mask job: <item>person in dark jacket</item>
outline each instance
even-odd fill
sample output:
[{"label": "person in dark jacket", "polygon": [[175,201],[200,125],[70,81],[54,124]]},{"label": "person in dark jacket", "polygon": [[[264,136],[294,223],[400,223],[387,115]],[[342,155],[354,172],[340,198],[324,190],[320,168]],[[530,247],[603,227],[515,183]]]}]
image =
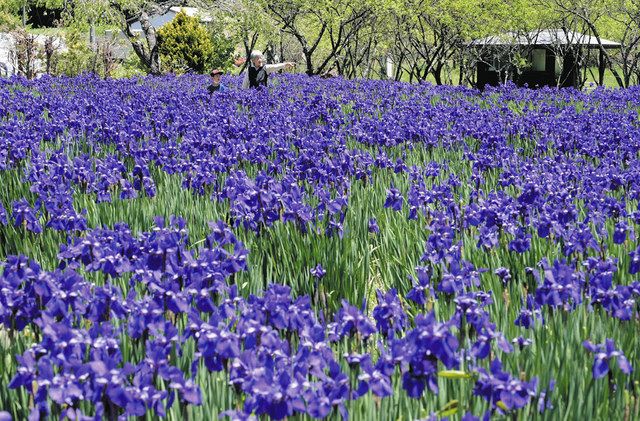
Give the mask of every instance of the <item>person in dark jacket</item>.
[{"label": "person in dark jacket", "polygon": [[213,69],[210,74],[212,82],[207,88],[209,94],[213,94],[214,92],[218,92],[226,90],[226,86],[221,83],[222,76],[224,73],[224,71],[220,69]]},{"label": "person in dark jacket", "polygon": [[287,62],[275,64],[265,64],[263,56],[261,52],[255,50],[251,52],[250,59],[251,62],[247,68],[243,81],[242,86],[244,89],[253,88],[257,88],[261,86],[267,86],[268,78],[268,74],[284,69],[292,69],[296,64],[292,62]]}]

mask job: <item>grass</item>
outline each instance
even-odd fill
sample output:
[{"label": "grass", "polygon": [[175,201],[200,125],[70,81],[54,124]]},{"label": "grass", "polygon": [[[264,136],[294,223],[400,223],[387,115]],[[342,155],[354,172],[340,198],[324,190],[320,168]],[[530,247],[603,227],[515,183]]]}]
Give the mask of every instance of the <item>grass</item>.
[{"label": "grass", "polygon": [[[453,68],[448,74],[443,71],[442,80],[444,85],[458,86],[459,76],[460,72],[458,68]],[[598,67],[589,67],[586,73],[585,89],[589,87],[591,84],[598,85]],[[604,75],[604,81],[603,86],[610,88],[620,88],[611,70],[607,69]],[[436,81],[433,75],[429,73],[425,81],[435,85]],[[404,82],[409,82],[409,76],[404,72],[400,80]],[[621,68],[616,70],[621,74]],[[466,82],[462,84],[466,87]]]}]

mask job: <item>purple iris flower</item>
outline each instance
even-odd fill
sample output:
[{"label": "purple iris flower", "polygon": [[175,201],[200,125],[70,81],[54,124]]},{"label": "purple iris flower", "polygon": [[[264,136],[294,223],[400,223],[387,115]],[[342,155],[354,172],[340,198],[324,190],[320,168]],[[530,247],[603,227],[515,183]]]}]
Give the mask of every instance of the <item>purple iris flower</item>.
[{"label": "purple iris flower", "polygon": [[614,230],[613,237],[613,242],[616,244],[620,244],[624,243],[627,237],[627,235],[628,225],[623,221],[616,223]]},{"label": "purple iris flower", "polygon": [[610,315],[620,320],[631,320],[633,316],[636,304],[636,300],[634,296],[640,295],[634,291],[634,287],[632,286],[617,285],[615,288],[599,293],[593,296],[593,301],[598,302],[605,308]]},{"label": "purple iris flower", "polygon": [[550,235],[552,227],[552,221],[548,216],[544,215],[538,219],[536,226],[537,229],[537,233],[540,238],[546,238]]},{"label": "purple iris flower", "polygon": [[419,314],[415,318],[415,328],[408,331],[403,338],[391,342],[391,353],[394,360],[401,362],[403,374],[402,380],[403,388],[411,398],[419,398],[427,386],[434,393],[438,393],[437,372],[438,361],[442,362],[446,368],[458,367],[460,361],[458,351],[459,342],[452,331],[454,324],[450,322],[440,323],[435,320],[435,316],[433,312],[426,315]]},{"label": "purple iris flower", "polygon": [[531,241],[531,234],[529,234],[523,229],[519,229],[516,234],[516,238],[509,243],[509,250],[514,251],[520,254],[524,253],[530,249]]},{"label": "purple iris flower", "polygon": [[524,205],[531,205],[535,203],[537,199],[541,196],[540,187],[533,183],[529,182],[524,185],[521,195],[518,198],[518,202]]},{"label": "purple iris flower", "polygon": [[527,295],[526,301],[526,305],[522,307],[519,314],[516,318],[514,322],[516,326],[520,326],[526,329],[531,329],[535,325],[536,319],[544,323],[544,320],[539,306],[531,295]]},{"label": "purple iris flower", "polygon": [[12,217],[14,221],[14,226],[18,227],[23,226],[30,231],[37,234],[42,232],[42,228],[35,210],[30,206],[26,199],[20,199],[13,202],[12,211]]},{"label": "purple iris flower", "polygon": [[[627,322],[637,318],[640,282],[632,280],[640,271],[640,250],[635,243],[634,226],[640,224],[640,209],[627,212],[640,198],[637,152],[638,118],[625,104],[637,102],[637,91],[597,91],[587,96],[578,91],[520,90],[510,86],[476,90],[362,80],[355,82],[339,79],[319,85],[308,77],[278,77],[278,96],[264,92],[241,98],[233,90],[209,108],[201,89],[192,89],[199,76],[102,81],[92,75],[53,82],[49,79],[0,81],[0,169],[21,172],[29,196],[0,204],[0,232],[9,223],[35,233],[48,228],[67,240],[59,247],[58,269],[49,272],[24,256],[7,256],[0,263],[0,323],[5,333],[26,339],[9,384],[30,403],[15,415],[32,419],[65,418],[83,420],[165,416],[177,399],[183,412],[203,401],[204,394],[195,382],[198,369],[217,371],[234,387],[231,419],[348,418],[347,405],[359,414],[362,404],[348,402],[371,392],[364,405],[375,405],[401,387],[411,398],[437,392],[441,368],[460,369],[460,360],[491,358],[493,343],[502,351],[529,346],[529,340],[520,336],[509,342],[490,320],[490,295],[480,291],[480,272],[463,255],[475,264],[500,262],[506,248],[508,257],[523,261],[516,253],[550,256],[534,280],[520,285],[528,291],[514,324],[529,329],[542,319],[541,306],[568,311],[583,305],[591,317],[609,316]],[[325,232],[333,244],[352,235],[347,218],[352,182],[360,189],[372,186],[374,172],[407,182],[406,198],[395,184],[386,192],[384,206],[402,212],[406,199],[410,226],[427,229],[424,263],[408,287],[407,300],[418,304],[407,309],[395,290],[377,291],[377,303],[371,315],[345,301],[328,323],[309,297],[290,287],[272,284],[260,294],[244,297],[238,291],[246,276],[234,276],[250,267],[247,248],[227,225],[219,221],[202,243],[191,243],[183,220],[159,221],[151,231],[136,235],[121,222],[110,228],[87,229],[100,218],[75,207],[77,195],[89,195],[99,202],[138,199],[146,203],[158,193],[156,182],[171,175],[200,200],[223,212],[229,223],[260,235],[256,244],[272,241],[271,228],[299,230],[309,241]],[[478,379],[474,392],[490,402],[485,418],[504,410],[514,417],[532,415],[515,412],[536,398],[540,412],[549,408],[553,382],[538,395],[534,384],[506,371],[494,360],[490,372],[475,368]],[[631,365],[609,339],[602,345],[584,345],[594,352],[594,377],[612,375],[611,358],[630,373]],[[415,162],[414,150],[459,150],[470,170],[467,179],[445,162]],[[501,267],[494,272],[505,286],[518,274]],[[531,254],[531,229],[537,230],[542,248]],[[310,271],[316,286],[326,273],[319,264]],[[374,217],[366,228],[374,235],[381,231]],[[420,314],[430,299],[438,313]],[[581,113],[561,104],[584,103]],[[332,300],[324,311],[335,310],[336,295],[326,294]],[[559,246],[567,261],[552,260]],[[110,205],[90,206],[92,212],[113,209]],[[512,139],[531,139],[525,150]],[[456,309],[450,321],[437,321],[447,313]],[[526,104],[515,113],[508,104]],[[360,339],[378,337],[375,345]],[[480,405],[472,402],[460,414]],[[469,411],[462,419],[477,419]]]},{"label": "purple iris flower", "polygon": [[454,229],[450,227],[448,221],[435,218],[430,227],[431,233],[428,237],[424,253],[421,259],[423,261],[428,261],[433,264],[442,263],[450,264],[452,262],[461,260],[461,252],[462,242],[454,243],[455,235]]},{"label": "purple iris flower", "polygon": [[346,300],[343,300],[341,309],[335,314],[335,321],[338,325],[340,336],[350,336],[355,334],[359,334],[366,338],[370,336],[376,332],[375,326],[373,324],[363,313],[354,306],[350,305]]},{"label": "purple iris flower", "polygon": [[[584,273],[571,267],[565,261],[555,260],[551,265],[545,258],[540,262],[540,266],[544,269],[544,276],[535,293],[536,301],[538,305],[547,305],[553,307],[562,307],[568,310],[581,303],[583,296],[582,291],[584,287]],[[538,276],[538,272],[534,272],[534,276]]]},{"label": "purple iris flower", "polygon": [[635,250],[630,252],[629,255],[630,259],[629,268],[629,274],[633,275],[640,272],[640,244]]},{"label": "purple iris flower", "polygon": [[499,359],[495,359],[491,362],[490,373],[483,368],[478,368],[479,377],[474,388],[473,393],[478,396],[482,397],[490,403],[493,408],[497,408],[500,401],[507,410],[513,410],[521,408],[525,406],[536,396],[537,386],[537,377],[528,382],[516,379],[502,370],[502,364]]},{"label": "purple iris flower", "polygon": [[530,346],[533,342],[531,339],[525,338],[521,336],[517,336],[519,337],[513,339],[512,342],[513,344],[518,346],[521,351],[524,347]]},{"label": "purple iris flower", "polygon": [[120,195],[120,199],[124,200],[129,199],[134,199],[138,197],[137,191],[133,187],[129,181],[125,179],[121,179],[120,182],[121,191]]},{"label": "purple iris flower", "polygon": [[504,285],[508,284],[508,283],[512,278],[509,269],[504,267],[499,267],[501,268],[496,269],[494,273],[499,277],[503,284]]},{"label": "purple iris flower", "polygon": [[461,419],[461,421],[480,421],[480,419],[469,412],[467,412]]},{"label": "purple iris flower", "polygon": [[450,270],[443,275],[442,280],[436,290],[449,294],[456,294],[468,290],[472,287],[478,287],[480,284],[480,273],[486,271],[486,269],[476,269],[474,265],[470,262],[462,259],[461,261],[452,263]]},{"label": "purple iris flower", "polygon": [[398,189],[391,187],[387,192],[387,197],[383,207],[387,208],[391,207],[395,211],[400,211],[402,208],[404,199],[402,195]]},{"label": "purple iris flower", "polygon": [[323,278],[326,274],[326,270],[323,268],[321,264],[318,264],[318,265],[310,270],[311,275],[318,279],[319,280]]},{"label": "purple iris flower", "polygon": [[373,311],[373,315],[378,330],[384,337],[394,337],[395,333],[402,330],[407,326],[408,320],[407,316],[399,300],[396,289],[394,288],[385,293],[379,290],[376,291],[378,304]]},{"label": "purple iris flower", "polygon": [[5,225],[8,223],[6,211],[1,202],[0,203],[0,225]]},{"label": "purple iris flower", "polygon": [[549,383],[548,387],[545,391],[541,391],[538,400],[538,404],[537,408],[539,413],[543,413],[549,409],[553,409],[553,406],[551,400],[548,395],[554,391],[555,387],[555,379],[551,379]]},{"label": "purple iris flower", "polygon": [[604,344],[594,344],[588,340],[583,341],[583,346],[589,351],[595,354],[594,357],[594,361],[592,370],[594,379],[603,378],[610,371],[609,361],[615,357],[619,367],[623,373],[628,374],[632,373],[632,367],[622,351],[616,349],[613,339],[607,338]]},{"label": "purple iris flower", "polygon": [[368,224],[368,230],[371,234],[372,233],[378,234],[380,231],[380,229],[375,218],[370,218]]},{"label": "purple iris flower", "polygon": [[421,306],[425,305],[427,301],[427,293],[432,293],[433,289],[430,283],[431,273],[430,267],[416,267],[417,279],[410,276],[413,286],[407,294],[406,298]]},{"label": "purple iris flower", "polygon": [[[491,417],[491,411],[487,410],[481,418],[474,416],[472,413],[468,412],[461,418],[461,421],[490,421]],[[433,417],[434,421],[441,419],[436,416]]]},{"label": "purple iris flower", "polygon": [[479,231],[478,240],[476,247],[478,248],[491,249],[498,246],[499,242],[499,230],[495,227],[490,227],[482,226]]}]

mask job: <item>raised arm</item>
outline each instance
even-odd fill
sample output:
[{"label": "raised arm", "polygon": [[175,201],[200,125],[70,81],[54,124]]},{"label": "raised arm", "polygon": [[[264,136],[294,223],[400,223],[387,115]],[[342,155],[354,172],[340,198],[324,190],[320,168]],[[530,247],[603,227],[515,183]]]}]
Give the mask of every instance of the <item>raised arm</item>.
[{"label": "raised arm", "polygon": [[268,74],[284,69],[294,67],[294,63],[286,62],[283,63],[272,64],[268,64],[264,66],[266,73]]}]

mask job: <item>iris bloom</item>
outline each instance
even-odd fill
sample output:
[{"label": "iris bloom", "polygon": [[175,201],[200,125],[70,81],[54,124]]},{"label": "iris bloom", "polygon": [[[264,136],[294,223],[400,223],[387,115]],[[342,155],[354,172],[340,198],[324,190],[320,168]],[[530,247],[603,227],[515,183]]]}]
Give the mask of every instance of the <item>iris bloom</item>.
[{"label": "iris bloom", "polygon": [[596,379],[604,377],[610,371],[609,361],[615,357],[619,367],[623,373],[628,374],[632,373],[632,367],[622,351],[616,349],[613,339],[607,338],[604,344],[594,344],[588,340],[583,341],[583,346],[589,351],[595,354],[592,370],[593,376]]}]

